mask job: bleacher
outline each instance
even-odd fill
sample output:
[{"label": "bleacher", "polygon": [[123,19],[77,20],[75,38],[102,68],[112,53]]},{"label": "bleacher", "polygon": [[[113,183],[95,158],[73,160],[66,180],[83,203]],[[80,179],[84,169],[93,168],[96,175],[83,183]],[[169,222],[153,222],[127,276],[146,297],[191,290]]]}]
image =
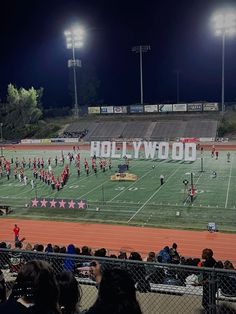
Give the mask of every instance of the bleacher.
[{"label": "bleacher", "polygon": [[65,134],[69,132],[74,133],[72,134],[83,132],[83,130],[88,130],[83,138],[84,141],[89,141],[121,139],[136,139],[156,141],[165,140],[174,140],[177,138],[193,137],[200,138],[216,138],[218,121],[211,119],[192,119],[187,120],[186,119],[172,120],[161,120],[157,121],[149,120],[127,121],[111,120],[87,121],[75,122],[68,126],[64,131]]}]

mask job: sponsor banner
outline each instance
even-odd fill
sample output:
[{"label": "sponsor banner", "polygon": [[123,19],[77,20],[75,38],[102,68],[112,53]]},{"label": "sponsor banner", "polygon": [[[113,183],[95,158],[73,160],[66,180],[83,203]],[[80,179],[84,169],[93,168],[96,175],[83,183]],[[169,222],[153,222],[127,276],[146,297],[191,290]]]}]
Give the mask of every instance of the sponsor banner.
[{"label": "sponsor banner", "polygon": [[102,106],[101,109],[101,114],[109,114],[113,113],[113,106]]},{"label": "sponsor banner", "polygon": [[219,110],[218,105],[218,103],[204,103],[203,106],[203,111],[217,111]]},{"label": "sponsor banner", "polygon": [[115,106],[117,107],[113,107],[113,111],[114,113],[118,113],[122,114],[123,113],[127,113],[127,106]]},{"label": "sponsor banner", "polygon": [[143,105],[130,105],[130,113],[139,113],[143,112]]},{"label": "sponsor banner", "polygon": [[173,111],[173,107],[172,104],[159,104],[159,112],[172,112]]},{"label": "sponsor banner", "polygon": [[58,143],[65,142],[65,139],[63,138],[54,138],[56,139],[51,139],[51,143]]},{"label": "sponsor banner", "polygon": [[41,139],[41,143],[51,143],[51,139]]},{"label": "sponsor banner", "polygon": [[187,110],[187,104],[173,104],[173,111],[176,112],[186,112]]},{"label": "sponsor banner", "polygon": [[192,103],[194,104],[187,104],[187,111],[190,112],[198,112],[202,111],[202,103],[194,103],[196,104]]},{"label": "sponsor banner", "polygon": [[30,207],[47,208],[52,208],[71,209],[86,209],[87,207],[87,200],[77,199],[68,199],[40,198],[36,198],[36,197],[33,199],[31,199]]},{"label": "sponsor banner", "polygon": [[78,138],[65,138],[64,141],[66,143],[78,143]]},{"label": "sponsor banner", "polygon": [[88,114],[100,114],[100,107],[88,107]]},{"label": "sponsor banner", "polygon": [[185,143],[191,143],[192,142],[193,143],[201,141],[199,140],[201,139],[194,137],[190,137],[192,138],[180,138],[180,142]]},{"label": "sponsor banner", "polygon": [[145,113],[146,112],[151,112],[149,113],[154,112],[158,112],[158,105],[145,105],[144,108]]},{"label": "sponsor banner", "polygon": [[215,138],[199,138],[199,141],[202,142],[214,142],[215,140]]},{"label": "sponsor banner", "polygon": [[39,139],[25,139],[21,140],[21,143],[24,144],[31,144],[32,143],[37,144],[41,143],[41,140]]}]

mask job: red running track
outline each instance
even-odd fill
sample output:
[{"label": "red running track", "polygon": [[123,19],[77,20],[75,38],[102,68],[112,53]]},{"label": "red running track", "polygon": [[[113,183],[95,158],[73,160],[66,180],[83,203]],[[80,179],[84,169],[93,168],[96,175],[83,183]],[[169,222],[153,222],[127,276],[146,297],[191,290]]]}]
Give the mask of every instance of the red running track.
[{"label": "red running track", "polygon": [[157,252],[166,245],[171,246],[174,241],[178,244],[178,250],[182,256],[186,256],[201,257],[202,248],[211,248],[214,253],[214,257],[218,260],[224,260],[228,259],[232,261],[236,261],[236,252],[235,248],[236,238],[236,234],[224,233],[219,232],[215,233],[210,233],[207,231],[193,231],[140,227],[100,224],[69,222],[43,221],[7,218],[0,218],[0,237],[1,241],[6,240],[14,240],[13,227],[16,222],[21,230],[20,237],[26,237],[26,243],[40,243],[45,244],[49,243],[61,245],[67,245],[72,243],[79,247],[86,245],[92,248],[99,248],[104,247],[109,249],[109,253],[113,252],[118,253],[121,248],[129,251],[138,251],[145,257],[149,251]]}]

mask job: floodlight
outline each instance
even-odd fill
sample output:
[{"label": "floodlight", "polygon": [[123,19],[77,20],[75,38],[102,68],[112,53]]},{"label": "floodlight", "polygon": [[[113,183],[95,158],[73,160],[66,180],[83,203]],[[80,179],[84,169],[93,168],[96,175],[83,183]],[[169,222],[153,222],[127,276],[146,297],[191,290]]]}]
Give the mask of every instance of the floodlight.
[{"label": "floodlight", "polygon": [[83,46],[84,29],[78,26],[79,25],[74,25],[71,29],[64,32],[64,34],[66,38],[66,45],[67,49],[72,49],[72,60],[69,60],[68,65],[68,66],[73,68],[74,87],[75,101],[75,115],[78,116],[78,105],[77,92],[76,73],[76,68],[81,66],[81,61],[75,58],[75,49],[80,48]]},{"label": "floodlight", "polygon": [[230,11],[225,9],[224,11],[218,12],[213,16],[212,20],[215,33],[218,36],[222,36],[222,112],[226,111],[225,110],[224,97],[224,88],[225,80],[224,76],[225,68],[224,62],[225,64],[225,44],[226,36],[232,36],[236,34],[236,10],[230,10]]}]

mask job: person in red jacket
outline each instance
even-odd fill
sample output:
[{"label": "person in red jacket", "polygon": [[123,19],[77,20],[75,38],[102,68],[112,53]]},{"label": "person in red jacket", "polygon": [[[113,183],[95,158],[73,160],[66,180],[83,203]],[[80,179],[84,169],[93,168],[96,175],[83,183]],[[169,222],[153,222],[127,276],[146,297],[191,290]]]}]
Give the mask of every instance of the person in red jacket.
[{"label": "person in red jacket", "polygon": [[13,231],[15,236],[15,242],[18,242],[19,240],[19,235],[20,229],[17,225],[16,223],[14,226],[14,227]]}]

